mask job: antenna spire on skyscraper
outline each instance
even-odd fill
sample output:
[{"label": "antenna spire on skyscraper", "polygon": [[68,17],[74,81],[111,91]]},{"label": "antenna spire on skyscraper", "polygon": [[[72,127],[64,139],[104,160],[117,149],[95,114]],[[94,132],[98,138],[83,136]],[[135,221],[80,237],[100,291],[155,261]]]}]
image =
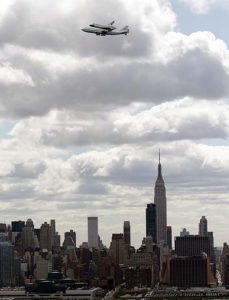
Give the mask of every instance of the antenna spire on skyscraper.
[{"label": "antenna spire on skyscraper", "polygon": [[161,166],[160,159],[160,147],[159,149],[159,157],[158,170],[158,178],[162,178]]}]

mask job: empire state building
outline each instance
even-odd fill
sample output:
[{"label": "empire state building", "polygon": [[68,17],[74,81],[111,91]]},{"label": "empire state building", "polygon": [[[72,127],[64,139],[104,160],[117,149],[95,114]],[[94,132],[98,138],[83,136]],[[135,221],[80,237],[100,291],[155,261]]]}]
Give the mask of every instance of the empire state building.
[{"label": "empire state building", "polygon": [[161,244],[167,244],[167,208],[166,191],[164,181],[162,175],[162,169],[160,161],[160,152],[159,150],[159,155],[158,174],[155,186],[154,203],[156,204],[156,208],[157,228],[157,242]]}]

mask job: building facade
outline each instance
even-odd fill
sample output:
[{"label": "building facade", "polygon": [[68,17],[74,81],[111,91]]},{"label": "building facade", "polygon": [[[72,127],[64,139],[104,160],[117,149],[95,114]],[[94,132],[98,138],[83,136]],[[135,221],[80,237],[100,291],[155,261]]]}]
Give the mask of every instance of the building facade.
[{"label": "building facade", "polygon": [[207,220],[205,216],[202,216],[199,223],[199,235],[202,236],[207,236],[208,234]]},{"label": "building facade", "polygon": [[50,251],[52,250],[53,240],[52,231],[52,227],[46,222],[45,223],[41,225],[40,232],[40,248],[43,249],[48,249],[46,250]]},{"label": "building facade", "polygon": [[88,247],[91,248],[98,248],[98,217],[88,217]]},{"label": "building facade", "polygon": [[16,277],[15,270],[14,249],[14,247],[8,242],[0,242],[0,286],[11,286],[15,285],[15,281]]},{"label": "building facade", "polygon": [[210,240],[208,236],[190,235],[189,236],[177,237],[175,239],[175,253],[179,256],[197,256],[202,255],[203,252],[207,254],[207,256],[211,257],[211,247]]},{"label": "building facade", "polygon": [[146,236],[150,236],[153,238],[153,242],[156,243],[157,243],[157,224],[156,209],[156,205],[153,203],[149,203],[148,205],[147,203],[146,214]]},{"label": "building facade", "polygon": [[125,256],[125,252],[126,246],[125,248],[124,238],[123,234],[112,234],[112,239],[110,247],[110,254],[114,263],[116,266],[120,264],[124,264]]},{"label": "building facade", "polygon": [[169,249],[172,249],[172,227],[171,226],[167,226],[167,244]]},{"label": "building facade", "polygon": [[169,285],[173,286],[182,287],[206,287],[212,285],[210,284],[215,284],[214,278],[211,273],[210,264],[209,258],[202,256],[195,256],[191,257],[174,257],[170,260],[169,273],[170,280],[169,281]]},{"label": "building facade", "polygon": [[167,208],[166,191],[163,177],[162,176],[162,169],[160,161],[160,151],[159,154],[158,174],[155,186],[154,202],[156,206],[157,229],[157,243],[163,244],[167,244]]},{"label": "building facade", "polygon": [[130,222],[128,221],[124,221],[123,229],[124,237],[124,243],[129,246],[131,245],[131,235]]}]

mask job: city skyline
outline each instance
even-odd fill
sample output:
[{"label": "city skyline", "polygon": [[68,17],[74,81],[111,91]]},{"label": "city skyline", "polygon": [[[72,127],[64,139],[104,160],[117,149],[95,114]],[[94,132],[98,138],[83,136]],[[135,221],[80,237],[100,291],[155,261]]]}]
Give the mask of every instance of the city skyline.
[{"label": "city skyline", "polygon": [[[214,231],[215,245],[221,246],[228,241],[229,189],[228,183],[229,173],[229,62],[228,7],[227,1],[185,0],[121,0],[117,1],[101,0],[97,2],[89,0],[68,1],[58,0],[45,0],[37,2],[30,0],[0,0],[0,187],[1,223],[8,223],[12,220],[26,220],[30,217],[37,226],[51,219],[55,219],[58,232],[62,235],[71,229],[77,232],[79,242],[87,240],[87,216],[99,216],[99,235],[107,246],[110,242],[110,232],[118,233],[123,231],[123,222],[129,219],[131,227],[131,243],[138,248],[145,233],[145,209],[147,204],[154,202],[154,185],[157,177],[158,149],[161,148],[161,160],[167,196],[167,224],[172,226],[173,236],[177,236],[184,226],[192,234],[198,233],[198,224],[201,216],[206,216],[210,233]],[[122,26],[129,24],[131,33],[127,36],[115,37],[98,37],[84,34],[80,29],[91,23],[108,23],[114,20]]]}]

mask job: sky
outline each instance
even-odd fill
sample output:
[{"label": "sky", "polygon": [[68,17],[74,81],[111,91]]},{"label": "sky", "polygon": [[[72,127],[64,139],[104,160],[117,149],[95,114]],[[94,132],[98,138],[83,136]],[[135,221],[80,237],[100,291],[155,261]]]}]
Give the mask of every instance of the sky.
[{"label": "sky", "polygon": [[[168,222],[176,237],[184,226],[193,234],[198,234],[198,222],[204,214],[208,220],[208,230],[214,232],[215,246],[222,246],[223,242],[228,242],[229,226],[229,101],[229,42],[228,25],[229,5],[227,0],[83,0],[0,0],[0,222],[9,223],[13,220],[26,220],[31,217],[36,227],[51,219],[56,219],[56,230],[62,234],[72,228],[77,234],[77,246],[87,239],[87,216],[99,216],[99,234],[105,245],[109,246],[112,233],[122,233],[124,220],[130,220],[132,245],[139,247],[145,234],[145,210],[147,203],[154,202],[154,186],[157,175],[158,155],[160,147],[162,170],[167,192]],[[118,28],[130,25],[130,35],[101,37],[86,33],[80,30],[92,23],[107,24],[113,20]]]}]

